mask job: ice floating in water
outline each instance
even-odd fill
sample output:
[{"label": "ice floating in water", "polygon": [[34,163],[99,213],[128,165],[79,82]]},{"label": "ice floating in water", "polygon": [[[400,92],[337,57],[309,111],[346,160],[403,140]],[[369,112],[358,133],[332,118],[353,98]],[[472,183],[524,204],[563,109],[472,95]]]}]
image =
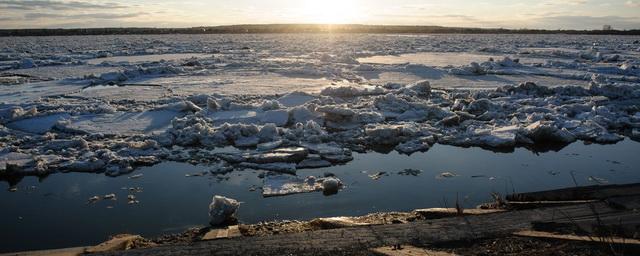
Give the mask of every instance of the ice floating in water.
[{"label": "ice floating in water", "polygon": [[444,172],[436,176],[437,179],[442,179],[451,178],[459,176],[459,175],[452,172]]},{"label": "ice floating in water", "polygon": [[213,226],[217,226],[226,223],[235,221],[235,215],[240,205],[239,201],[225,197],[217,195],[213,197],[212,202],[209,207],[210,224]]},{"label": "ice floating in water", "polygon": [[301,193],[306,193],[319,191],[323,191],[326,195],[336,194],[343,186],[342,182],[338,179],[334,177],[318,178],[311,176],[305,178],[289,175],[280,175],[277,174],[273,175],[266,175],[263,180],[262,194],[264,197],[279,196]]}]

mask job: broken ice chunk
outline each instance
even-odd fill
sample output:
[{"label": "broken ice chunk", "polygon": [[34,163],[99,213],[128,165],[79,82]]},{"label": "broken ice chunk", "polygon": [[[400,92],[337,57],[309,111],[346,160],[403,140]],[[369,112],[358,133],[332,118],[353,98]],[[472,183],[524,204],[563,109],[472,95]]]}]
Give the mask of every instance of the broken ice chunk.
[{"label": "broken ice chunk", "polygon": [[331,177],[324,178],[322,182],[322,190],[324,195],[332,195],[337,194],[341,186],[341,182],[337,178]]},{"label": "broken ice chunk", "polygon": [[314,156],[306,159],[297,164],[297,168],[299,169],[310,168],[317,168],[328,167],[332,165],[332,163],[326,160],[324,160],[319,156]]},{"label": "broken ice chunk", "polygon": [[137,175],[133,175],[128,178],[130,179],[137,179],[143,177],[143,174],[135,174]]},{"label": "broken ice chunk", "polygon": [[51,130],[55,125],[58,122],[71,116],[65,112],[60,114],[56,114],[40,116],[24,119],[23,119],[9,123],[6,126],[12,129],[20,130],[21,131],[39,134],[43,134]]},{"label": "broken ice chunk", "polygon": [[95,203],[96,202],[102,199],[98,196],[92,196],[94,197],[89,198],[87,202],[87,204]]},{"label": "broken ice chunk", "polygon": [[576,141],[576,137],[570,132],[564,128],[560,129],[553,125],[549,122],[538,121],[526,127],[525,130],[526,133],[529,138],[536,142],[553,142],[570,143]]},{"label": "broken ice chunk", "polygon": [[107,165],[104,161],[100,159],[93,158],[88,160],[73,161],[69,164],[66,166],[64,166],[65,169],[72,172],[86,172],[90,173],[97,172],[103,170],[106,166]]},{"label": "broken ice chunk", "polygon": [[420,139],[416,139],[408,142],[402,143],[398,145],[395,149],[400,153],[409,155],[413,153],[421,151],[421,152],[426,151],[430,148],[429,144],[426,142]]},{"label": "broken ice chunk", "polygon": [[440,179],[451,178],[459,176],[459,175],[452,172],[444,172],[436,176],[436,179]]},{"label": "broken ice chunk", "polygon": [[0,173],[6,172],[10,172],[19,171],[27,167],[35,164],[34,160],[32,156],[28,154],[12,152],[8,152],[10,153],[0,154]]},{"label": "broken ice chunk", "polygon": [[169,110],[179,112],[197,112],[202,110],[201,108],[192,102],[190,101],[186,100],[184,101],[176,102],[159,108],[159,109],[164,110]]},{"label": "broken ice chunk", "polygon": [[406,88],[414,92],[415,93],[419,96],[429,96],[431,93],[431,89],[430,82],[426,80],[422,80],[409,85]]},{"label": "broken ice chunk", "polygon": [[376,173],[368,176],[370,177],[370,178],[374,180],[378,180],[382,177],[384,176],[388,176],[389,175],[385,172],[378,172]]},{"label": "broken ice chunk", "polygon": [[343,185],[341,181],[334,177],[322,178],[318,178],[311,176],[304,178],[288,175],[266,175],[263,181],[263,197],[280,196],[301,193],[306,193],[318,191],[323,191],[327,194],[335,194]]},{"label": "broken ice chunk", "polygon": [[306,103],[314,99],[315,99],[315,97],[309,94],[303,92],[299,92],[298,91],[287,94],[281,97],[277,100],[280,104],[286,107],[292,107],[304,105]]},{"label": "broken ice chunk", "polygon": [[363,86],[339,86],[335,87],[328,87],[322,90],[320,94],[324,96],[328,96],[346,98],[361,96],[371,95],[375,95],[384,94],[385,90],[381,87]]},{"label": "broken ice chunk", "polygon": [[257,150],[261,151],[265,151],[272,150],[279,147],[283,144],[283,141],[281,140],[277,140],[275,141],[263,143],[257,145]]},{"label": "broken ice chunk", "polygon": [[259,138],[255,136],[250,136],[252,137],[242,137],[235,140],[234,143],[236,147],[253,147],[257,145],[260,141],[260,139]]},{"label": "broken ice chunk", "polygon": [[600,185],[606,184],[609,182],[606,179],[593,176],[589,176],[588,179],[590,181]]},{"label": "broken ice chunk", "polygon": [[289,121],[289,112],[285,110],[271,110],[263,113],[260,118],[260,123],[267,124],[274,124],[277,126],[286,126]]},{"label": "broken ice chunk", "polygon": [[235,221],[235,215],[240,205],[240,203],[236,200],[221,196],[217,195],[213,197],[212,202],[209,207],[210,224],[213,226],[217,226],[225,223],[229,223]]},{"label": "broken ice chunk", "polygon": [[398,172],[399,175],[408,176],[417,176],[421,174],[422,172],[422,170],[414,169],[405,169],[403,170]]},{"label": "broken ice chunk", "polygon": [[633,140],[640,141],[640,129],[637,128],[632,130],[630,138]]},{"label": "broken ice chunk", "polygon": [[21,59],[19,66],[20,68],[25,69],[33,68],[37,67],[34,60],[31,58],[23,58],[25,59]]}]

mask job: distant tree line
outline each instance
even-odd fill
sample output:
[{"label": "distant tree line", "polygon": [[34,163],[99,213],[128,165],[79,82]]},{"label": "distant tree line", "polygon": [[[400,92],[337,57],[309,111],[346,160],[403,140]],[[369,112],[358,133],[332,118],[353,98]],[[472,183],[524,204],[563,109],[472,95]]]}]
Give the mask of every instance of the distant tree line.
[{"label": "distant tree line", "polygon": [[399,26],[377,25],[334,25],[312,24],[271,24],[267,25],[239,25],[185,28],[138,28],[134,27],[112,28],[84,28],[62,29],[0,29],[0,36],[60,36],[83,35],[119,35],[136,34],[140,35],[149,34],[241,34],[292,33],[361,33],[384,34],[573,34],[596,35],[640,35],[640,29],[628,30],[551,30],[529,29],[506,29],[498,28],[494,29],[476,28],[430,26]]}]

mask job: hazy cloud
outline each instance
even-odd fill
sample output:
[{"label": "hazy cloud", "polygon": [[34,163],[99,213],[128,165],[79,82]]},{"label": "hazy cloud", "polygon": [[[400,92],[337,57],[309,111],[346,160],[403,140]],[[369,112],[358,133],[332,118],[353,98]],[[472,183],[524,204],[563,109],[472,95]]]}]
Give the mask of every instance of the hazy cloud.
[{"label": "hazy cloud", "polygon": [[549,17],[544,17],[534,20],[549,29],[562,28],[573,28],[578,27],[591,28],[593,29],[602,27],[604,25],[611,25],[615,28],[622,29],[640,28],[640,18],[636,18],[616,16],[603,16],[599,17],[591,16],[553,16]]},{"label": "hazy cloud", "polygon": [[127,8],[127,6],[116,3],[94,3],[82,1],[65,1],[67,2],[60,1],[38,0],[0,0],[0,8],[19,10],[34,10],[38,9],[61,10],[93,9],[116,9]]},{"label": "hazy cloud", "polygon": [[625,5],[629,7],[640,7],[640,1],[634,1],[628,0],[630,1],[625,2]]},{"label": "hazy cloud", "polygon": [[549,1],[541,2],[542,5],[552,6],[563,5],[584,5],[588,3],[588,1],[586,0],[555,0],[553,1]]},{"label": "hazy cloud", "polygon": [[24,15],[24,19],[35,19],[54,18],[77,19],[116,19],[133,18],[148,14],[143,12],[138,12],[136,13],[94,13],[72,14],[66,14],[44,13],[28,13]]},{"label": "hazy cloud", "polygon": [[[610,0],[605,2],[593,0],[544,0],[540,1],[522,0],[458,0],[440,1],[406,0],[281,0],[274,1],[256,0],[162,0],[0,0],[0,28],[73,27],[99,27],[111,25],[126,26],[160,26],[167,27],[259,23],[308,23],[323,19],[322,14],[338,15],[337,20],[353,20],[353,23],[403,25],[429,25],[494,28],[597,29],[606,24],[618,29],[640,29],[640,17],[636,14],[640,6],[640,0]],[[304,14],[305,2],[318,1],[322,10],[318,10],[315,15]],[[339,15],[350,15],[350,12],[336,12],[335,10],[348,5],[353,6],[353,17],[339,17]]]}]

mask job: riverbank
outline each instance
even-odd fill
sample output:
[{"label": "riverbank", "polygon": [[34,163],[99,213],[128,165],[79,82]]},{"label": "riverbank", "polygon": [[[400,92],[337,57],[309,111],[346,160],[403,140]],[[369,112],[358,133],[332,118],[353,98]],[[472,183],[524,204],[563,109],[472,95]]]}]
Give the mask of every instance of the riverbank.
[{"label": "riverbank", "polygon": [[205,253],[219,255],[272,255],[295,254],[334,255],[494,255],[631,255],[640,252],[640,240],[635,239],[637,232],[636,224],[640,222],[640,214],[636,211],[640,206],[640,184],[629,184],[570,188],[566,189],[509,195],[503,198],[496,194],[494,202],[481,205],[476,209],[448,208],[419,209],[409,212],[378,213],[357,217],[320,218],[309,221],[287,221],[250,224],[234,224],[224,227],[191,229],[180,234],[148,239],[133,235],[117,235],[111,240],[94,247],[83,247],[63,250],[10,254],[6,255],[48,255],[61,252],[57,255],[76,255],[87,253],[103,255],[197,255]]}]

